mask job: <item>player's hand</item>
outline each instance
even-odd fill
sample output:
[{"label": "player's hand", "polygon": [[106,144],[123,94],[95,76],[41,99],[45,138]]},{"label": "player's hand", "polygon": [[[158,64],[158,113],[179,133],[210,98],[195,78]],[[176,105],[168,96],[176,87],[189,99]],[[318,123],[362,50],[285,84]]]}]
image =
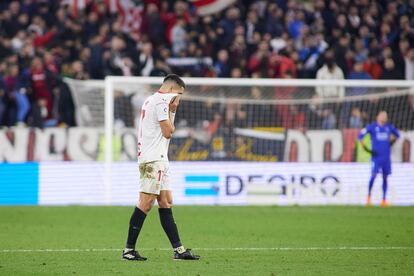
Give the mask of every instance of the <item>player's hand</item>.
[{"label": "player's hand", "polygon": [[364,150],[372,155],[374,155],[374,152],[375,152],[375,156],[376,154],[377,153],[374,151],[373,151],[370,149],[364,144],[362,144],[362,146]]},{"label": "player's hand", "polygon": [[170,102],[169,107],[170,112],[171,112],[175,113],[180,101],[180,95],[179,95],[175,97],[174,97],[172,101]]},{"label": "player's hand", "polygon": [[390,142],[390,146],[394,146],[393,145],[396,141],[397,139],[395,137],[391,137]]}]

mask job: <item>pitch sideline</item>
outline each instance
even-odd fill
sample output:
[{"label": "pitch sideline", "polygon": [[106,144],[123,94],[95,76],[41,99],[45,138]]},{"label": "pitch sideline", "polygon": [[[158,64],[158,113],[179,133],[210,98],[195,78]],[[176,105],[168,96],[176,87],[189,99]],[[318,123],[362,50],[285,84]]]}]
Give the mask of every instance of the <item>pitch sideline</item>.
[{"label": "pitch sideline", "polygon": [[[248,247],[244,248],[240,247],[230,248],[193,248],[193,250],[206,251],[347,251],[357,251],[372,250],[376,251],[389,250],[414,250],[414,245],[413,247],[407,246],[387,246],[379,247],[357,246],[344,246],[342,247],[261,247]],[[0,253],[15,253],[40,252],[38,253],[47,252],[92,252],[121,251],[122,249],[109,248],[83,249],[78,249],[74,248],[72,249],[0,249]],[[156,250],[165,251],[170,251],[172,248],[140,248],[139,251],[151,251],[149,250],[158,251]]]}]

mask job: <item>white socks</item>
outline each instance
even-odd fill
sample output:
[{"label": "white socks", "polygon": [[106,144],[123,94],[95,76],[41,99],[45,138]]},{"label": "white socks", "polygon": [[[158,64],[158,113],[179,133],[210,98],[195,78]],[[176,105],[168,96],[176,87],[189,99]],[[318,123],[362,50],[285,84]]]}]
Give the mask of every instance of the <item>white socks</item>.
[{"label": "white socks", "polygon": [[179,246],[181,247],[174,248],[174,251],[179,253],[180,254],[184,253],[185,251],[185,250],[184,246]]}]

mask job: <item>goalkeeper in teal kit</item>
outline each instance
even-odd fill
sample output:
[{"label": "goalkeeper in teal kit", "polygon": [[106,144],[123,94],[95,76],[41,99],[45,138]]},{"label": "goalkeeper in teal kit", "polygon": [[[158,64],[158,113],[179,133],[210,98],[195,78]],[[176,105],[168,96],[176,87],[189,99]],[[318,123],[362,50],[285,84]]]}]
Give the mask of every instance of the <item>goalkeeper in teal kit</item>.
[{"label": "goalkeeper in teal kit", "polygon": [[[400,137],[398,130],[391,124],[387,122],[388,120],[387,114],[384,110],[378,113],[376,122],[370,124],[359,133],[358,139],[361,143],[364,149],[371,154],[372,168],[371,176],[369,183],[367,202],[368,206],[372,205],[371,196],[371,192],[377,174],[381,171],[383,178],[383,183],[382,187],[383,191],[383,195],[381,203],[382,208],[388,205],[386,196],[388,185],[387,177],[391,174],[391,147],[396,140]],[[363,139],[366,134],[371,134],[372,147],[370,150],[364,143]]]}]

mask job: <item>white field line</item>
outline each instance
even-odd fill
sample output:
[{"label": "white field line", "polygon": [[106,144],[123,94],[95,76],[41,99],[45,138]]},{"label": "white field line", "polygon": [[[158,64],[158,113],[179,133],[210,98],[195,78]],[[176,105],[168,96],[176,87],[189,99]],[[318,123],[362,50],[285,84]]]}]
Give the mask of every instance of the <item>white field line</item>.
[{"label": "white field line", "polygon": [[[358,246],[343,246],[341,247],[261,247],[253,248],[255,247],[239,248],[193,248],[194,250],[201,251],[361,251],[370,250],[374,251],[397,250],[414,250],[414,246],[410,247],[411,246],[386,246],[380,247]],[[78,249],[72,248],[74,249],[0,249],[0,253],[14,253],[37,252],[89,252],[122,251],[122,249],[107,248],[85,249]],[[169,251],[173,249],[169,248],[139,248],[139,251],[158,251],[156,250],[165,251]]]}]

